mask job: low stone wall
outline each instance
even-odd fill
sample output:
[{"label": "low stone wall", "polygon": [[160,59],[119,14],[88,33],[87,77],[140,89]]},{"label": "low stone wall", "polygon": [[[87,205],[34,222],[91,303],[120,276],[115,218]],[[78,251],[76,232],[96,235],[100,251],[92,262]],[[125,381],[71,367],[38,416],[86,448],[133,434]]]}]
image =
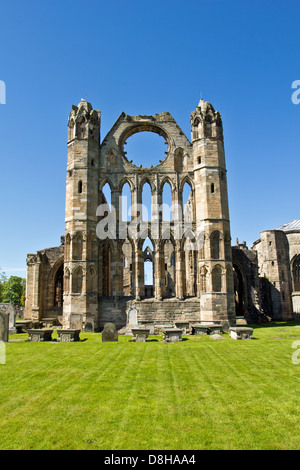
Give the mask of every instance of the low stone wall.
[{"label": "low stone wall", "polygon": [[121,299],[117,301],[110,299],[101,299],[99,306],[99,327],[101,331],[105,323],[112,322],[116,324],[117,329],[123,328],[127,322],[127,313],[130,308],[136,309],[137,313],[137,320],[139,325],[154,325],[159,329],[165,326],[174,326],[176,321],[185,320],[188,322],[200,322],[200,305],[198,299],[187,299],[182,301],[175,299],[166,299],[159,301],[153,298],[140,301]]},{"label": "low stone wall", "polygon": [[199,300],[182,300],[184,301],[170,299],[166,299],[162,301],[148,299],[140,302],[133,301],[132,303],[137,312],[138,323],[143,325],[152,324],[159,328],[169,325],[174,327],[176,321],[185,320],[188,322],[200,322],[200,305]]}]

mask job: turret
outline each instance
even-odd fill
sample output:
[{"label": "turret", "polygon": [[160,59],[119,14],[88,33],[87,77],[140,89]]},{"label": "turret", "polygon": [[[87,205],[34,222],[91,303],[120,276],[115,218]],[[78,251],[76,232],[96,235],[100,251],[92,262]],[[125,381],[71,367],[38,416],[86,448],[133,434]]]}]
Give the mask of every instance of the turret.
[{"label": "turret", "polygon": [[92,325],[97,321],[98,307],[97,294],[98,278],[96,225],[97,223],[96,212],[98,204],[98,177],[100,133],[100,111],[95,111],[89,102],[82,100],[78,106],[72,106],[72,110],[69,116],[68,127],[68,153],[65,216],[65,255],[64,270],[65,280],[63,318],[64,326],[84,328],[86,324]]},{"label": "turret", "polygon": [[[204,246],[199,247],[198,259],[199,267],[201,292],[200,296],[201,320],[206,321],[220,321],[227,325],[235,323],[234,291],[231,252],[231,243],[227,185],[222,121],[220,113],[216,111],[210,103],[201,99],[198,106],[191,114],[191,128],[193,151],[195,186],[196,218],[197,232],[204,235],[198,239],[204,240]],[[205,275],[205,280],[200,277]]]}]

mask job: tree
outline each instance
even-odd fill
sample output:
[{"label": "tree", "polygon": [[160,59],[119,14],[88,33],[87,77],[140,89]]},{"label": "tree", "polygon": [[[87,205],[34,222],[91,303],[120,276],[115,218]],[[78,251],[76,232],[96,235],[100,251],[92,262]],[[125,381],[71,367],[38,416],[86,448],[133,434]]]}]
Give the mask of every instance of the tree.
[{"label": "tree", "polygon": [[26,279],[16,276],[11,276],[8,280],[4,275],[1,279],[0,295],[0,299],[2,303],[6,303],[11,302],[16,303],[14,304],[24,305],[24,298],[26,282]]},{"label": "tree", "polygon": [[3,294],[3,286],[6,281],[7,283],[7,278],[4,272],[0,272],[0,302],[3,302],[2,298]]}]

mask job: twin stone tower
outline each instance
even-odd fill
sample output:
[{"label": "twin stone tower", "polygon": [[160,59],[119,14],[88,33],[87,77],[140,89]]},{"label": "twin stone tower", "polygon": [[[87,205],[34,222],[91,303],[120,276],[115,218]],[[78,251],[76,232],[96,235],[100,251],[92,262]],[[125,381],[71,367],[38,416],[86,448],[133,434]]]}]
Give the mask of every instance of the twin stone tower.
[{"label": "twin stone tower", "polygon": [[[100,141],[101,112],[93,109],[90,103],[83,100],[77,106],[73,106],[68,120],[68,156],[67,167],[64,245],[60,253],[60,262],[53,263],[53,269],[61,268],[60,294],[63,301],[57,310],[57,316],[65,328],[79,327],[84,330],[99,331],[106,322],[114,322],[119,328],[128,324],[128,313],[133,307],[136,312],[136,320],[139,324],[160,326],[173,325],[176,321],[221,323],[224,328],[235,325],[235,307],[227,181],[221,116],[211,104],[201,99],[198,106],[191,114],[191,142],[185,135],[170,113],[132,116],[122,113],[104,139]],[[149,162],[149,168],[134,165],[126,156],[126,141],[133,134],[144,131],[156,133],[166,139],[166,158],[155,167]],[[172,221],[164,220],[162,208],[164,185],[170,185],[172,197]],[[142,216],[143,188],[146,183],[151,187],[151,221],[145,221]],[[125,183],[129,185],[131,198],[131,218],[122,221],[122,194]],[[43,283],[39,282],[41,307],[35,310],[39,320],[53,314],[47,306],[42,309]],[[153,285],[146,285],[144,268],[147,261],[153,264]],[[191,188],[187,204],[183,205],[183,187],[187,184]],[[57,300],[55,271],[47,281],[53,282],[52,295]],[[107,201],[102,188],[108,184],[112,201]],[[30,289],[28,285],[27,308],[32,307]],[[48,299],[45,305],[53,301]]]}]

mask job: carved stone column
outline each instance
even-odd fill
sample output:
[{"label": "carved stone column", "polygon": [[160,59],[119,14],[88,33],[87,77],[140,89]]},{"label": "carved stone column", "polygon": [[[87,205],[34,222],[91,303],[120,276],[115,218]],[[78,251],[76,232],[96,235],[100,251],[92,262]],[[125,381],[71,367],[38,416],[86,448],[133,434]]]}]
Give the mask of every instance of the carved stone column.
[{"label": "carved stone column", "polygon": [[136,300],[140,300],[145,297],[144,276],[144,259],[141,242],[140,240],[137,240],[135,246],[135,296]]},{"label": "carved stone column", "polygon": [[181,247],[179,242],[177,243],[176,244],[175,250],[176,270],[176,296],[179,300],[183,300],[185,295],[185,262],[184,253]]},{"label": "carved stone column", "polygon": [[158,300],[162,300],[163,296],[164,288],[164,254],[162,249],[161,242],[158,240],[155,241],[154,252],[154,267],[153,265],[155,277],[154,278],[154,286],[155,298]]},{"label": "carved stone column", "polygon": [[111,268],[112,290],[112,295],[116,300],[123,296],[123,266],[122,245],[122,241],[114,241],[113,245],[112,254]]}]

